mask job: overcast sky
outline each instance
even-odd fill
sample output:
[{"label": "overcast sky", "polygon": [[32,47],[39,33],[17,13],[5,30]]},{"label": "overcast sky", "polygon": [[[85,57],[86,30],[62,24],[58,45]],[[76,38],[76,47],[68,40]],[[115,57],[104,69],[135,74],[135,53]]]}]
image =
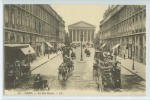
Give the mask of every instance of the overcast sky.
[{"label": "overcast sky", "polygon": [[105,11],[108,7],[108,5],[76,5],[78,4],[74,5],[76,4],[72,5],[60,5],[56,4],[58,5],[51,5],[54,10],[62,17],[65,22],[66,30],[67,33],[68,31],[68,25],[73,24],[80,21],[84,21],[91,24],[96,26],[96,30],[95,32],[96,34],[99,30],[100,21],[103,19],[103,15]]}]

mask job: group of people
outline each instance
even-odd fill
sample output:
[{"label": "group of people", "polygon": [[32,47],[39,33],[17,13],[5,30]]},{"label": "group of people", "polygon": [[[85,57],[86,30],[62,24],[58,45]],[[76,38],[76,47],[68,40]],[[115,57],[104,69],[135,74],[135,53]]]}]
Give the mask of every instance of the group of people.
[{"label": "group of people", "polygon": [[[121,80],[120,76],[121,74],[121,70],[119,65],[119,61],[118,63],[115,58],[112,56],[110,52],[106,51],[100,51],[99,56],[97,53],[97,57],[95,59],[95,64],[93,66],[93,72],[96,72],[96,77],[102,77],[102,79],[103,80],[108,82],[109,80],[112,85],[113,83],[113,87],[116,89],[117,88],[121,88]],[[108,72],[109,70],[109,74],[105,74]],[[105,76],[105,79],[103,79],[104,78]],[[98,70],[99,69],[101,70]]]}]

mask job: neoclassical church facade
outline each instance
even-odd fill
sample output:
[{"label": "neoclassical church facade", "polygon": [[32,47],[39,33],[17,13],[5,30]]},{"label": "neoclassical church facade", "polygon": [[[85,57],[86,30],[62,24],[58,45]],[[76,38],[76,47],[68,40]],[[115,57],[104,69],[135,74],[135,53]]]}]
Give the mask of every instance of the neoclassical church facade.
[{"label": "neoclassical church facade", "polygon": [[89,44],[93,43],[94,37],[95,28],[97,28],[95,26],[86,22],[82,21],[75,23],[68,26],[69,36],[73,44],[74,43],[80,43],[81,41],[81,33],[83,36],[83,42],[84,44],[87,43],[91,43]]}]

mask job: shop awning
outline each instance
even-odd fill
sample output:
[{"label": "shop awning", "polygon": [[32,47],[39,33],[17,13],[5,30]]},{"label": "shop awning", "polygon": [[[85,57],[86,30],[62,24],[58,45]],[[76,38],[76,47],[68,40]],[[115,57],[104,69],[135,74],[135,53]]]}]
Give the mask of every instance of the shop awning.
[{"label": "shop awning", "polygon": [[35,51],[31,46],[31,45],[28,44],[28,47],[24,48],[21,48],[21,50],[25,55],[37,53]]},{"label": "shop awning", "polygon": [[102,48],[106,46],[105,42],[101,47]]},{"label": "shop awning", "polygon": [[30,45],[26,44],[4,44],[5,47],[12,47],[10,48],[17,47],[21,47],[19,48],[24,47],[28,47]]},{"label": "shop awning", "polygon": [[119,48],[117,47],[121,45],[120,44],[116,44],[112,49]]},{"label": "shop awning", "polygon": [[51,43],[45,42],[49,47],[53,48],[54,47],[50,44]]}]

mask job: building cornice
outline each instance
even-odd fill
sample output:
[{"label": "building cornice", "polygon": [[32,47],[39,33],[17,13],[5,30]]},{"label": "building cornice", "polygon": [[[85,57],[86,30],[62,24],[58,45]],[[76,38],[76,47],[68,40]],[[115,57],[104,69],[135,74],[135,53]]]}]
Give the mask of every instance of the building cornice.
[{"label": "building cornice", "polygon": [[113,11],[105,18],[100,22],[101,25],[105,23],[106,22],[118,12],[124,7],[127,5],[118,5],[117,8],[116,6],[114,10],[113,8]]},{"label": "building cornice", "polygon": [[100,40],[111,39],[114,38],[112,39],[117,38],[130,36],[139,35],[146,34],[146,32],[140,32],[138,33],[130,34],[126,35],[116,36],[104,38],[100,38],[102,39]]},{"label": "building cornice", "polygon": [[10,28],[4,27],[4,30],[12,31],[24,33],[29,34],[40,36],[47,37],[51,37],[51,36],[39,34],[39,33],[30,32],[19,30],[14,29]]}]

